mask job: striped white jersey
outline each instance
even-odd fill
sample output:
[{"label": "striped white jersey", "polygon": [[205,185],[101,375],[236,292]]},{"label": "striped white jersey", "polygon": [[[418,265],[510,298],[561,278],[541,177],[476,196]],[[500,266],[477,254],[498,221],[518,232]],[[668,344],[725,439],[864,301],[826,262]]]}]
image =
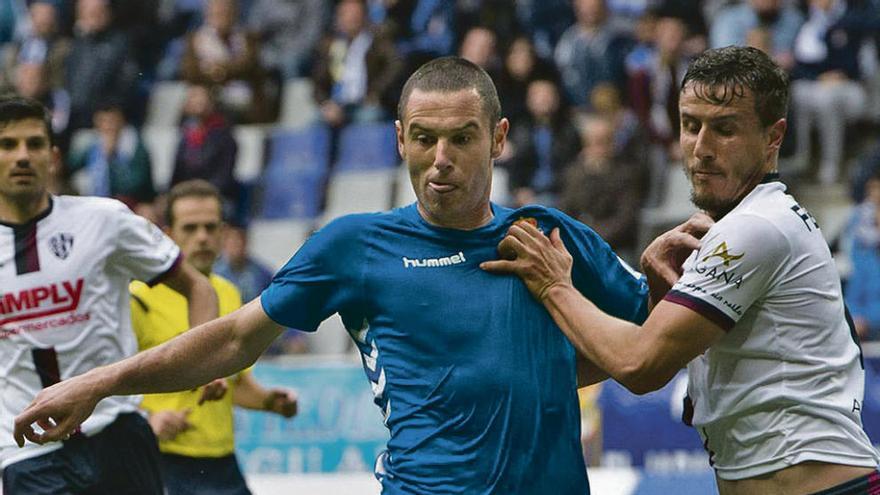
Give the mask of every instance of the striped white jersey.
[{"label": "striped white jersey", "polygon": [[[60,442],[41,446],[29,443],[22,450],[15,446],[12,435],[13,420],[31,401],[42,388],[100,366],[118,361],[135,353],[138,347],[130,323],[128,286],[131,279],[153,281],[174,269],[179,260],[179,250],[173,241],[147,220],[134,214],[120,202],[104,198],[52,196],[49,209],[24,225],[0,224],[0,400],[0,467],[60,448]],[[101,401],[82,427],[83,434],[94,434],[114,420],[119,413],[137,410],[139,399],[135,397],[111,397]]]}]

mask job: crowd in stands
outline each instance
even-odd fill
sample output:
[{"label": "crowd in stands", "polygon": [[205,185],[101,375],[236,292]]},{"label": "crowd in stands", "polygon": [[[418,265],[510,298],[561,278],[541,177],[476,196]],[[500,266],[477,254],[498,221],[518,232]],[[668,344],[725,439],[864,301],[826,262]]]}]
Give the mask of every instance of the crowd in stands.
[{"label": "crowd in stands", "polygon": [[[387,146],[354,145],[356,158],[380,161],[386,149],[397,166],[391,126],[403,80],[422,62],[455,53],[483,67],[496,81],[504,113],[512,122],[507,149],[496,165],[507,178],[499,197],[511,207],[536,202],[560,208],[595,228],[626,260],[636,260],[641,209],[662,204],[669,171],[680,164],[678,88],[690,59],[707,48],[736,44],[754,46],[768,52],[793,78],[783,177],[823,185],[853,185],[857,204],[839,243],[862,269],[853,270],[850,306],[858,329],[867,337],[880,338],[880,254],[878,176],[880,159],[880,0],[138,0],[0,0],[0,89],[39,99],[50,108],[66,165],[58,190],[116,197],[159,223],[163,192],[180,181],[202,177],[219,187],[226,202],[224,213],[235,226],[224,270],[239,274],[247,299],[257,293],[270,272],[251,267],[244,249],[248,224],[254,217],[306,216],[320,224],[321,211],[334,212],[330,190],[336,170],[372,170],[375,164],[352,165],[344,149],[352,134],[374,132]],[[176,82],[182,89],[173,104],[150,110],[162,87]],[[259,157],[258,170],[245,173],[239,170],[243,152]],[[314,204],[264,205],[286,195],[291,203],[307,197]],[[259,129],[257,145],[242,143],[247,129]],[[293,183],[278,194],[267,189],[284,182]],[[172,147],[167,167],[157,156]],[[290,133],[306,127],[305,141]],[[398,204],[401,198],[388,197],[383,206]]]}]

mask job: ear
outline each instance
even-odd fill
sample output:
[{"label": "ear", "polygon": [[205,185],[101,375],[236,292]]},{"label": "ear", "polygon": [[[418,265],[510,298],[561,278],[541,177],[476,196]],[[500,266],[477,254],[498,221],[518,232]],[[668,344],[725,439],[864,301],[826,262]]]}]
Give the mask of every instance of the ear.
[{"label": "ear", "polygon": [[61,171],[62,159],[62,155],[60,149],[56,146],[52,146],[51,151],[52,157],[49,166],[49,172],[52,176],[56,176]]},{"label": "ear", "polygon": [[767,132],[768,140],[768,152],[772,154],[778,152],[781,146],[787,127],[787,121],[785,118],[781,118],[769,127]]},{"label": "ear", "polygon": [[406,154],[404,144],[404,132],[402,124],[400,120],[395,120],[395,127],[397,139],[397,145],[399,154],[401,158],[405,163],[406,160]]},{"label": "ear", "polygon": [[502,118],[496,125],[493,137],[492,143],[491,158],[496,159],[502,154],[506,141],[506,137],[509,130],[509,122],[507,118]]}]

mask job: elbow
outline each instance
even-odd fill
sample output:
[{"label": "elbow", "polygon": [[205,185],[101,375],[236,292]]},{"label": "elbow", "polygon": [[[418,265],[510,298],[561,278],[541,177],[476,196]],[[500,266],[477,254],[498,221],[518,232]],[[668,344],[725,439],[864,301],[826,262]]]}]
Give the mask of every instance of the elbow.
[{"label": "elbow", "polygon": [[636,395],[643,395],[660,389],[666,385],[672,378],[675,374],[675,372],[670,373],[644,362],[638,362],[625,367],[617,381],[625,387],[632,393]]}]

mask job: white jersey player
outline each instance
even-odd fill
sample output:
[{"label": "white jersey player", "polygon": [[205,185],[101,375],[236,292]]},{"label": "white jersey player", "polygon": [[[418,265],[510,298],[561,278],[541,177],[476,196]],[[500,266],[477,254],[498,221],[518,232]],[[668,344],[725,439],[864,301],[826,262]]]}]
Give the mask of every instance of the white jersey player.
[{"label": "white jersey player", "polygon": [[[487,263],[485,269],[520,275],[582,355],[634,392],[643,393],[662,387],[687,364],[692,418],[705,443],[721,495],[864,495],[880,493],[879,458],[862,428],[860,414],[864,388],[864,374],[858,342],[843,305],[839,280],[830,253],[814,219],[788,194],[776,175],[778,154],[787,126],[788,75],[762,51],[747,47],[728,47],[704,52],[690,65],[680,90],[681,144],[694,204],[718,223],[700,215],[655,240],[641,256],[655,305],[642,327],[612,318],[571,289],[570,257],[555,231],[549,238],[529,225],[516,224],[498,249],[513,259]],[[690,245],[688,249],[677,249],[671,238]],[[685,271],[670,269],[672,259]],[[705,233],[701,241],[692,236]]]},{"label": "white jersey player", "polygon": [[700,246],[684,264],[684,274],[664,299],[690,308],[719,325],[727,334],[688,365],[689,384],[692,418],[685,418],[699,431],[718,476],[724,479],[751,478],[807,461],[816,461],[873,467],[880,461],[861,425],[861,408],[864,392],[864,369],[858,340],[843,304],[839,278],[827,245],[814,218],[789,195],[781,182],[771,175],[708,231]]},{"label": "white jersey player", "polygon": [[188,296],[194,324],[217,316],[216,296],[205,278],[180,260],[179,249],[162,231],[114,199],[49,196],[45,186],[59,155],[52,143],[45,107],[31,100],[12,96],[0,98],[0,281],[0,435],[0,459],[4,494],[97,493],[162,494],[156,441],[144,418],[137,414],[137,401],[127,396],[103,399],[81,429],[65,442],[15,446],[12,429],[14,420],[43,388],[134,354],[138,348],[130,325],[128,285],[131,279],[163,281]]}]

